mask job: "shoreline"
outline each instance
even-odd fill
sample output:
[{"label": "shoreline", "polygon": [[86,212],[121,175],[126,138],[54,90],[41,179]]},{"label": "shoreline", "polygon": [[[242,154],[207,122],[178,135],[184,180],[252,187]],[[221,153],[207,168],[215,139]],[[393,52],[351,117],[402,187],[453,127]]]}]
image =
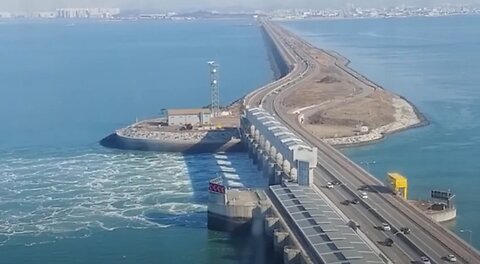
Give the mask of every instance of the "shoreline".
[{"label": "shoreline", "polygon": [[[395,93],[395,92],[387,89],[373,81],[350,66],[351,60],[339,53],[333,50],[328,50],[318,47],[293,32],[292,34],[309,45],[317,49],[335,59],[334,65],[352,77],[375,90],[380,89],[393,95],[392,101],[392,105],[395,109],[395,121],[390,123],[373,129],[369,132],[365,134],[334,138],[320,138],[334,147],[341,148],[345,148],[358,147],[378,143],[382,141],[387,137],[394,134],[402,132],[406,130],[427,126],[431,123],[426,117],[413,103],[403,96]],[[395,104],[395,100],[402,102],[404,107],[407,106],[411,108],[410,114],[415,115],[415,118],[405,118],[404,116],[396,117],[397,111],[399,109],[398,104]],[[400,127],[392,129],[385,129],[399,123],[400,123]],[[408,120],[407,125],[402,125],[404,120]],[[297,117],[301,114],[302,110],[297,112]]]},{"label": "shoreline", "polygon": [[[370,132],[366,134],[335,138],[321,138],[322,140],[326,140],[327,143],[337,148],[348,148],[364,146],[381,142],[389,136],[408,130],[427,126],[431,123],[426,117],[413,103],[403,96],[385,88],[373,81],[350,66],[351,60],[339,53],[333,50],[328,50],[315,46],[313,43],[309,42],[295,33],[287,29],[290,33],[312,47],[317,49],[335,59],[334,65],[353,78],[375,90],[380,89],[393,95],[392,100],[402,101],[405,107],[405,105],[411,108],[410,114],[414,114],[415,118],[413,123],[389,130],[381,131],[381,133],[375,132]],[[282,75],[275,66],[277,63],[270,53],[269,60],[275,75],[275,80],[279,79],[278,74]],[[380,127],[372,129],[373,131],[394,125],[400,121],[396,117],[395,121]],[[302,111],[312,106],[307,106],[301,111],[295,110],[291,110],[292,113],[296,113],[298,118]],[[346,144],[340,141],[351,141]],[[374,138],[373,134],[377,134],[378,136]],[[241,100],[243,97],[235,101]],[[396,103],[392,102],[392,106]]]}]

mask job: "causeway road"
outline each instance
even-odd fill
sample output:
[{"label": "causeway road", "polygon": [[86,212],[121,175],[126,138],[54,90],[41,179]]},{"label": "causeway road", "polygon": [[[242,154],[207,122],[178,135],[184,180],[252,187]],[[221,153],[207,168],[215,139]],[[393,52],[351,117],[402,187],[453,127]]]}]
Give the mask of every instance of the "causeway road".
[{"label": "causeway road", "polygon": [[[277,25],[267,20],[261,22],[288,63],[291,67],[291,71],[286,76],[255,91],[245,97],[244,102],[245,106],[252,107],[260,106],[275,116],[278,120],[311,145],[318,148],[318,165],[314,172],[314,185],[324,193],[346,216],[360,224],[362,230],[373,242],[378,243],[379,247],[389,259],[396,263],[421,263],[421,256],[427,256],[434,263],[447,263],[445,256],[453,253],[457,258],[459,263],[480,263],[480,256],[479,252],[449,230],[432,220],[417,208],[401,198],[393,195],[383,183],[346,157],[342,153],[306,131],[299,122],[297,115],[288,113],[283,101],[297,85],[306,85],[310,82],[314,82],[319,70],[319,62],[305,51],[313,46]],[[326,183],[337,179],[341,184],[332,189],[325,188]],[[389,223],[393,228],[389,231],[384,231],[378,228],[384,222]],[[389,237],[395,242],[391,248],[380,243]],[[362,199],[359,195],[359,188],[364,188],[368,195],[368,199]],[[361,200],[359,204],[344,205],[344,201],[355,199]],[[405,235],[398,231],[403,227],[407,227],[411,230],[410,234]]]}]

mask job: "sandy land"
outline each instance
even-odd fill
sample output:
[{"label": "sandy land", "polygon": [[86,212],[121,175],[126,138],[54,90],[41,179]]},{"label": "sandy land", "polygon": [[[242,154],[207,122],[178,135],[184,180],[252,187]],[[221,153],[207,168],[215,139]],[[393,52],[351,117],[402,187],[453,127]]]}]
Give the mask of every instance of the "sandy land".
[{"label": "sandy land", "polygon": [[[303,125],[309,132],[333,145],[347,145],[364,143],[381,139],[386,134],[402,130],[420,124],[424,118],[417,115],[415,109],[410,103],[399,96],[382,88],[348,67],[349,60],[333,52],[327,52],[309,46],[308,53],[319,62],[320,68],[316,75],[312,75],[311,80],[300,85],[286,97],[282,103],[287,108],[289,113],[298,115],[299,120],[303,120]],[[360,130],[367,127],[369,132]]]}]

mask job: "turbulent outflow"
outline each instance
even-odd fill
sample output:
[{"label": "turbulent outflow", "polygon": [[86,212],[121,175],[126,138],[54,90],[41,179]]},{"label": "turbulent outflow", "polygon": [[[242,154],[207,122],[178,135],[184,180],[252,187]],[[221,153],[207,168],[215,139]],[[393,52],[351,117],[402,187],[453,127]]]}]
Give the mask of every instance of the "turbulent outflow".
[{"label": "turbulent outflow", "polygon": [[134,152],[130,153],[107,151],[97,148],[79,150],[69,149],[25,155],[18,151],[4,152],[0,156],[0,246],[20,244],[29,245],[52,242],[58,239],[85,237],[98,230],[112,230],[122,228],[164,228],[171,225],[206,226],[206,199],[208,182],[220,167],[229,167],[246,175],[252,175],[256,172],[247,159],[239,159],[241,154],[184,156],[176,154],[170,154]]}]

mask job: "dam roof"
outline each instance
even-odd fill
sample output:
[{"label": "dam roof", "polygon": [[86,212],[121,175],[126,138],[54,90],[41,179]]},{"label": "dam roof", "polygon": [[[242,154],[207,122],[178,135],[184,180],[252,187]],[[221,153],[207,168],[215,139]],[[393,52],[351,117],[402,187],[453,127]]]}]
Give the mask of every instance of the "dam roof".
[{"label": "dam roof", "polygon": [[347,225],[347,221],[342,218],[327,202],[324,198],[314,191],[311,187],[303,186],[299,186],[298,184],[284,183],[284,186],[277,185],[269,187],[275,197],[287,212],[287,217],[294,223],[295,227],[314,251],[315,255],[324,263],[384,263],[377,255],[357,233]]}]

